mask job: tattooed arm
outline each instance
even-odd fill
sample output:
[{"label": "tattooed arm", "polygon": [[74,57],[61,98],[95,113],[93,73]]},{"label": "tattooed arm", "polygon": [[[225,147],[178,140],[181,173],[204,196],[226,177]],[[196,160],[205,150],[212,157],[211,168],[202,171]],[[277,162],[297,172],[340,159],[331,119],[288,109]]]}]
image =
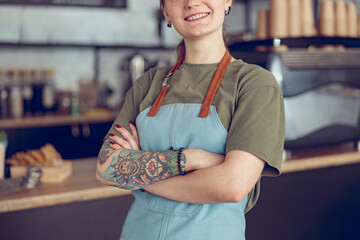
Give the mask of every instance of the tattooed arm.
[{"label": "tattooed arm", "polygon": [[[100,152],[98,160],[97,173],[97,179],[102,183],[127,189],[136,189],[144,187],[152,183],[174,176],[179,175],[178,164],[178,152],[173,150],[158,152],[148,152],[137,150],[123,148],[118,150],[113,150],[110,146],[110,139],[106,139]],[[182,153],[181,158],[183,162],[186,162],[184,155]],[[190,168],[189,170],[194,170]]]},{"label": "tattooed arm", "polygon": [[[156,182],[175,176],[179,175],[178,164],[178,151],[172,150],[155,152],[135,150],[126,148],[114,149],[111,145],[112,140],[106,137],[98,158],[97,171],[97,180],[102,183],[109,185],[132,190],[142,188],[152,183]],[[200,149],[186,149],[181,156],[181,160],[185,167],[184,171],[190,171],[216,164],[223,162],[224,156],[207,152]],[[203,159],[206,158],[206,164],[201,165],[199,159]],[[186,154],[191,154],[192,158],[186,159]]]},{"label": "tattooed arm", "polygon": [[[144,187],[152,183],[157,182],[175,176],[179,175],[178,162],[178,151],[171,150],[155,152],[141,151],[138,133],[134,124],[131,121],[129,126],[132,133],[119,125],[115,125],[115,129],[123,138],[117,135],[111,134],[105,140],[98,156],[97,171],[97,180],[102,183],[113,186],[133,190]],[[208,152],[201,149],[185,149],[180,158],[187,172],[200,169],[205,168],[219,164],[224,161],[225,156]]]}]

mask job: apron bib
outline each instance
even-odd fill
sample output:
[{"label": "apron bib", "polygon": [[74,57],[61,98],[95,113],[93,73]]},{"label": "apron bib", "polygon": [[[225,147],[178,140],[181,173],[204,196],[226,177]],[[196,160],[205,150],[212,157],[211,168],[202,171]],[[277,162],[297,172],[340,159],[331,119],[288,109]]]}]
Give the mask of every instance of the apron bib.
[{"label": "apron bib", "polygon": [[[129,212],[123,228],[121,239],[136,240],[142,240],[146,239],[153,240],[200,240],[204,239],[209,240],[240,240],[245,239],[245,222],[244,211],[247,200],[247,196],[239,203],[203,204],[194,204],[175,201],[158,196],[148,192],[142,192],[137,190],[132,192],[135,197],[135,200]],[[180,103],[161,106],[155,117],[147,117],[150,107],[140,113],[137,118],[136,123],[141,141],[141,146],[144,151],[157,151],[168,150],[171,146],[176,149],[180,147],[191,148],[200,148],[213,153],[224,154],[227,131],[223,126],[217,114],[215,106],[210,106],[209,116],[205,118],[201,118],[197,116],[201,108],[201,104],[184,104]]]}]

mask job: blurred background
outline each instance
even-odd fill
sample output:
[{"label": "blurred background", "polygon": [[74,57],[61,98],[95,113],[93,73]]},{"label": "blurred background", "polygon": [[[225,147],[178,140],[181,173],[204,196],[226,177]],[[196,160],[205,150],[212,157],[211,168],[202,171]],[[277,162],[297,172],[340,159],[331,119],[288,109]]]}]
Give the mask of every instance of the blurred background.
[{"label": "blurred background", "polygon": [[[151,67],[174,64],[176,60],[175,47],[181,39],[174,29],[167,28],[157,0],[0,0],[0,180],[0,223],[1,239],[118,239],[125,216],[133,199],[129,192],[99,185],[95,180],[95,162],[103,139],[122,106],[126,92],[135,80]],[[286,133],[283,169],[283,175],[278,178],[263,178],[262,193],[256,206],[247,216],[247,239],[359,239],[360,163],[360,1],[284,0],[237,0],[232,7],[231,14],[225,18],[231,55],[246,62],[260,65],[273,73],[284,94],[286,117]]]}]

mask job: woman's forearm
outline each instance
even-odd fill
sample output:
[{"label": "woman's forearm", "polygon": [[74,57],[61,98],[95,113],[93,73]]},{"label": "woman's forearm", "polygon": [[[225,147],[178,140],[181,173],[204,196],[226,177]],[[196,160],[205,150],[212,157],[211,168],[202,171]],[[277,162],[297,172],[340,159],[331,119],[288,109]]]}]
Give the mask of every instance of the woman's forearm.
[{"label": "woman's forearm", "polygon": [[174,200],[183,202],[194,203],[208,204],[228,202],[239,202],[246,196],[256,183],[261,173],[265,163],[263,160],[249,153],[241,151],[231,151],[227,156],[225,162],[221,164],[207,168],[201,169],[185,176],[178,176],[159,182],[150,185],[144,188],[147,191],[160,196]]},{"label": "woman's forearm", "polygon": [[[105,184],[127,189],[135,189],[142,188],[152,183],[160,181],[180,174],[178,166],[178,151],[173,150],[153,152],[128,149],[114,150],[110,147],[110,140],[106,139],[99,154],[97,168],[97,180]],[[180,155],[180,159],[184,166],[184,171],[191,171],[217,164],[223,161],[224,156],[216,154],[209,153],[200,149],[187,149]],[[206,161],[200,160],[205,158]]]},{"label": "woman's forearm", "polygon": [[225,194],[225,190],[226,188],[223,183],[227,177],[220,174],[222,167],[223,169],[222,163],[221,165],[195,171],[184,176],[177,176],[173,178],[170,178],[160,182],[154,183],[144,188],[148,192],[170,199],[177,201],[183,202],[203,204],[210,204],[226,202],[231,202],[230,197]]}]

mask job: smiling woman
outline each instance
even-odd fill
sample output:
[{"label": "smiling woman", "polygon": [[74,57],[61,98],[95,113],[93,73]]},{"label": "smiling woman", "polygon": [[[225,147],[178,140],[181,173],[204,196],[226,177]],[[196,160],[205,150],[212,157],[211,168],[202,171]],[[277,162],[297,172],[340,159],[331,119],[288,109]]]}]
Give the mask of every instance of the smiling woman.
[{"label": "smiling woman", "polygon": [[225,16],[230,14],[232,0],[160,0],[161,8],[169,27],[173,26],[184,38],[178,53],[178,62],[173,66],[158,67],[151,69],[136,81],[127,94],[122,109],[105,139],[98,158],[97,171],[97,178],[101,183],[132,190],[135,200],[128,214],[122,230],[121,239],[136,240],[150,239],[193,240],[203,239],[210,240],[245,240],[245,215],[255,204],[259,196],[260,176],[276,176],[280,174],[284,136],[284,106],[281,90],[272,74],[258,66],[252,65],[233,58],[227,49],[224,39],[223,28]]},{"label": "smiling woman", "polygon": [[[190,21],[197,20],[201,18],[205,17],[211,14],[211,12],[203,12],[205,13],[200,13],[191,15],[184,18],[184,20]],[[178,44],[177,48],[177,52],[178,60],[185,56],[185,50],[186,52],[185,46],[184,39]],[[167,14],[165,7],[165,0],[160,0],[160,4],[163,12],[166,19],[168,22],[168,26],[172,26],[173,22],[169,17],[167,17],[166,18]],[[228,35],[226,31],[226,27],[223,23],[222,28],[222,36],[224,43],[227,48],[228,45]],[[230,5],[226,8],[224,9],[228,9],[223,11],[225,11],[225,15],[229,15],[231,10],[231,4],[235,2],[235,0],[231,0],[233,1],[228,1]],[[166,7],[172,3],[170,2],[174,2],[180,4],[183,2],[182,5],[185,6],[184,4],[187,4],[183,0],[179,1],[169,0],[171,1],[166,1],[167,3]],[[224,22],[223,17],[225,17],[220,15],[219,17],[222,22]],[[197,4],[195,3],[190,3],[187,7],[191,6],[191,4]],[[176,30],[182,35],[177,28]],[[212,3],[212,0],[208,1]]]}]

